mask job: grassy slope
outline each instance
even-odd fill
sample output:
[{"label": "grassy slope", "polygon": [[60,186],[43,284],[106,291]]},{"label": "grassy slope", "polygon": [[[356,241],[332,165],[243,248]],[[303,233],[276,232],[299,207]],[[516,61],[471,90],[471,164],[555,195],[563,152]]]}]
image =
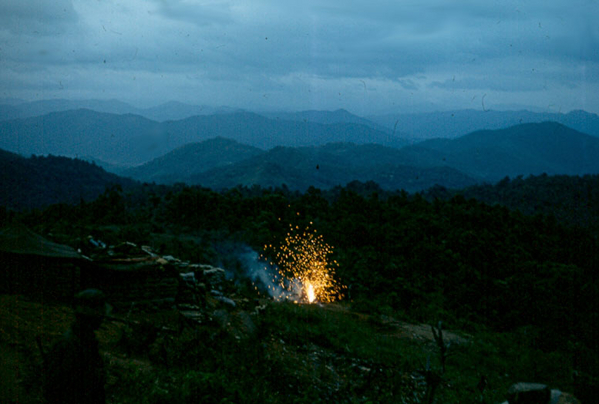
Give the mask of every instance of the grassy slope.
[{"label": "grassy slope", "polygon": [[[363,314],[351,311],[347,305],[322,306],[269,303],[264,311],[253,317],[258,329],[254,335],[240,340],[209,323],[183,332],[175,337],[161,336],[152,344],[140,342],[145,331],[116,323],[106,323],[99,335],[109,377],[107,388],[111,403],[245,402],[279,403],[296,402],[399,402],[422,403],[427,384],[419,373],[430,356],[433,371],[441,371],[436,348],[426,327],[409,325],[384,316]],[[475,402],[481,396],[476,386],[483,375],[490,382],[483,395],[484,402],[493,403],[501,401],[508,386],[514,381],[539,380],[567,390],[562,359],[558,354],[543,354],[529,347],[534,336],[524,334],[477,334],[467,336],[445,335],[452,343],[443,382],[437,393],[437,403]],[[38,334],[46,346],[68,327],[72,314],[68,307],[31,302],[17,296],[0,296],[1,309],[0,322],[0,348],[3,358],[2,373],[18,368],[17,378],[3,378],[3,399],[27,403],[37,402],[41,393],[38,384],[40,355],[34,341]],[[173,327],[174,312],[137,314],[137,319],[156,325]]]}]

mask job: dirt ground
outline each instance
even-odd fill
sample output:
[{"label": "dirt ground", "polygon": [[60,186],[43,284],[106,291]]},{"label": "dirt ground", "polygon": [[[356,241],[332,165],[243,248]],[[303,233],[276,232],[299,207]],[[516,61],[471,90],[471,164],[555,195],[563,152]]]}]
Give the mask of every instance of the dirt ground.
[{"label": "dirt ground", "polygon": [[[434,343],[435,339],[430,324],[413,324],[398,320],[394,318],[386,316],[374,316],[362,313],[350,312],[348,305],[332,304],[323,306],[326,310],[335,311],[343,311],[371,324],[378,325],[380,329],[379,333],[400,338],[404,338],[421,341],[427,343]],[[470,340],[469,335],[460,335],[451,331],[443,330],[443,337],[445,342],[458,345],[468,344]]]}]

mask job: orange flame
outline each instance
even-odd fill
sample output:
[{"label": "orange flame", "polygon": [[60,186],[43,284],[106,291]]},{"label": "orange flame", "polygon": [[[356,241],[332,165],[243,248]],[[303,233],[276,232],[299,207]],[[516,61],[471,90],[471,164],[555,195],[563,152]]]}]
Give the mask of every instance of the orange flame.
[{"label": "orange flame", "polygon": [[309,303],[313,303],[315,301],[316,297],[316,296],[313,285],[310,283],[308,283],[306,289],[306,295]]}]

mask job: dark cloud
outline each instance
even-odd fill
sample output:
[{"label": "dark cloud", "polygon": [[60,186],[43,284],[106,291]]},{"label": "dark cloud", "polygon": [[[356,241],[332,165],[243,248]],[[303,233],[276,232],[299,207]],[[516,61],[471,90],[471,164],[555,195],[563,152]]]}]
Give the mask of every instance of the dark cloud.
[{"label": "dark cloud", "polygon": [[401,85],[401,87],[407,90],[418,90],[419,88],[414,81],[410,79],[406,79],[404,80],[401,79],[396,81]]},{"label": "dark cloud", "polygon": [[468,78],[456,80],[454,79],[448,79],[444,81],[433,81],[430,85],[431,88],[437,88],[451,90],[490,90],[506,92],[519,92],[540,91],[544,89],[544,85],[542,81],[522,80],[518,80],[502,77],[502,79],[486,77],[484,78]]},{"label": "dark cloud", "polygon": [[170,19],[201,26],[205,26],[232,23],[233,19],[229,3],[224,2],[216,3],[202,3],[177,0],[155,0],[159,5],[158,13]]},{"label": "dark cloud", "polygon": [[68,25],[78,22],[78,17],[70,0],[54,0],[50,1],[42,0],[3,0],[0,4],[0,30],[7,30],[13,34],[37,36],[42,35],[53,35],[64,33]]},{"label": "dark cloud", "polygon": [[575,108],[599,109],[599,24],[599,9],[594,1],[574,0],[508,0],[488,2],[466,0],[449,4],[444,0],[426,0],[415,2],[348,0],[307,0],[299,1],[249,0],[227,1],[163,0],[41,1],[4,0],[0,5],[0,83],[7,97],[91,96],[141,100],[156,103],[170,99],[199,103],[219,103],[251,108],[345,108],[369,113],[402,104],[442,105],[449,102],[448,108],[467,106],[472,98],[488,92],[486,101],[498,100],[505,104],[541,104],[552,98]]}]

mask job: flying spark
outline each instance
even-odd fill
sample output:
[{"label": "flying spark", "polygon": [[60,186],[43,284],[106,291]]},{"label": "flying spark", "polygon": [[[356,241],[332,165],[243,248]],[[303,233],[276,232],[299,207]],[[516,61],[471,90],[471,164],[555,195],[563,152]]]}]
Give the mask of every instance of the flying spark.
[{"label": "flying spark", "polygon": [[278,275],[274,281],[281,287],[282,293],[278,296],[274,296],[279,300],[289,299],[299,303],[328,303],[341,299],[343,287],[334,280],[335,271],[338,266],[337,261],[328,259],[333,251],[332,247],[325,243],[322,236],[308,226],[302,231],[299,226],[290,225],[289,231],[284,240],[279,246],[265,245],[264,249],[274,259],[269,264],[277,268]]}]

